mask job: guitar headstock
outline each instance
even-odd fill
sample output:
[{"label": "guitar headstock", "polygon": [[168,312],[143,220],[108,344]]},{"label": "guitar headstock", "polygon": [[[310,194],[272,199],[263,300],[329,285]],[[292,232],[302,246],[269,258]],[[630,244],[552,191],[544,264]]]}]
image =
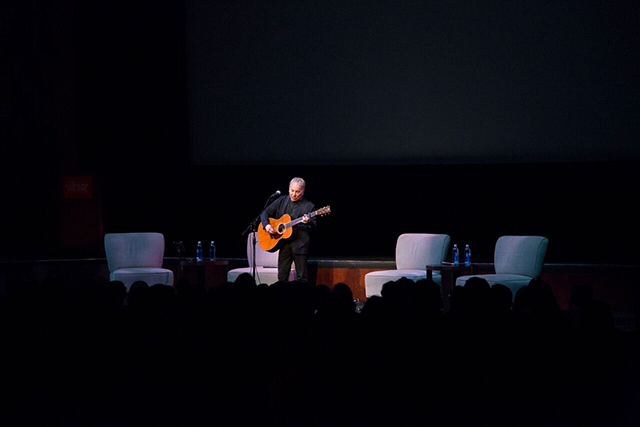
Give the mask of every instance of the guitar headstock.
[{"label": "guitar headstock", "polygon": [[330,206],[326,206],[316,211],[316,215],[325,215],[330,213],[331,211],[331,210]]}]

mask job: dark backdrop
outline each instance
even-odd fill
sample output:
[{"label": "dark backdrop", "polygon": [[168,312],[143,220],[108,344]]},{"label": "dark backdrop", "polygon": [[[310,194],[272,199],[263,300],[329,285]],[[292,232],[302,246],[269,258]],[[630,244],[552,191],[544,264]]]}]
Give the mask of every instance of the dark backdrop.
[{"label": "dark backdrop", "polygon": [[[105,232],[160,231],[167,237],[167,256],[176,256],[171,241],[182,240],[192,252],[197,240],[217,240],[220,257],[244,257],[243,231],[275,190],[286,191],[289,178],[300,175],[308,181],[307,196],[319,206],[331,205],[333,214],[320,220],[312,255],[319,257],[392,258],[396,236],[404,232],[449,233],[457,244],[471,243],[476,260],[491,260],[494,242],[501,234],[541,234],[551,238],[548,262],[637,264],[637,145],[629,145],[629,138],[637,138],[637,57],[623,50],[638,45],[637,29],[626,22],[639,22],[636,4],[591,4],[579,20],[598,17],[600,35],[608,34],[609,51],[601,39],[578,34],[567,61],[578,82],[564,89],[561,80],[526,89],[527,108],[519,113],[492,106],[489,88],[497,88],[502,100],[508,95],[499,74],[489,73],[492,83],[465,80],[466,71],[440,76],[440,82],[461,85],[452,99],[441,85],[437,106],[427,108],[411,84],[400,91],[408,102],[424,107],[418,115],[409,114],[409,131],[400,129],[404,119],[392,101],[374,110],[345,105],[330,114],[364,114],[371,127],[329,126],[334,120],[323,118],[323,132],[315,123],[298,121],[293,132],[278,121],[268,129],[272,136],[282,130],[286,143],[306,141],[298,136],[326,135],[346,145],[359,129],[366,139],[411,148],[421,114],[428,112],[434,135],[454,142],[465,135],[476,144],[491,140],[488,157],[447,158],[404,157],[388,162],[369,156],[368,145],[348,157],[326,158],[328,151],[306,162],[274,162],[268,153],[280,151],[267,140],[258,145],[266,160],[257,165],[254,157],[220,166],[198,156],[197,139],[212,142],[225,153],[244,141],[225,126],[214,128],[213,138],[203,138],[192,121],[207,115],[207,110],[194,109],[193,96],[206,93],[193,87],[193,51],[188,42],[190,5],[180,1],[135,2],[113,1],[76,2],[70,1],[30,2],[11,1],[2,16],[4,54],[0,108],[2,147],[2,259],[14,259],[104,256],[102,238]],[[570,33],[562,25],[575,3],[570,2],[529,12],[539,21],[550,13],[555,26],[528,25],[529,31],[539,29],[549,43]],[[505,118],[535,113],[522,132],[528,145],[524,158],[507,149],[501,157],[502,140],[486,136],[511,134],[520,127]],[[91,199],[64,199],[61,186],[65,176],[90,176],[94,187]],[[458,22],[450,36],[437,35],[457,62],[469,57],[488,67],[490,59],[454,49],[456,39],[469,39]],[[376,98],[397,92],[381,77],[366,81],[364,96]],[[579,68],[581,56],[592,62],[599,54],[621,60],[613,67],[593,63],[594,77]],[[579,112],[558,118],[546,110],[550,100],[560,104],[580,102]],[[318,97],[294,90],[286,96],[305,114]],[[389,32],[386,9],[374,8],[366,15]],[[495,55],[514,66],[519,62],[520,50],[498,49]],[[526,63],[517,78],[522,84],[541,70]],[[241,108],[252,115],[265,105],[259,96]],[[315,63],[328,53],[297,49],[300,55]],[[273,31],[251,24],[251,35],[268,37]],[[563,58],[557,54],[544,60],[548,67],[563,66]],[[266,116],[280,120],[290,112],[275,109]],[[320,93],[322,100],[333,100],[336,89]],[[220,107],[225,121],[239,115]],[[475,105],[459,109],[469,93]],[[472,115],[480,109],[492,119],[487,121]],[[402,64],[403,75],[411,76],[412,64]],[[378,36],[373,37],[390,54],[390,47]],[[459,123],[454,128],[446,124],[450,115]],[[578,148],[579,155],[571,159],[569,147]],[[555,146],[571,139],[554,156]],[[447,16],[458,16],[455,8],[447,8]],[[541,155],[532,154],[538,144],[544,148]],[[295,87],[320,94],[298,82]],[[297,12],[317,12],[318,5]],[[358,84],[356,77],[348,77],[346,84]],[[285,18],[276,13],[270,25]],[[275,58],[262,64],[282,65]],[[462,23],[472,19],[460,11]],[[421,19],[412,19],[413,32]],[[329,73],[338,84],[335,68]],[[224,40],[236,40],[233,31]],[[547,138],[559,131],[562,138]],[[613,80],[605,78],[616,70]]]},{"label": "dark backdrop", "polygon": [[271,1],[225,0],[212,2],[188,1],[186,19],[191,157],[195,164],[347,164],[466,163],[604,160],[639,156],[638,141],[638,6],[630,2],[540,1],[472,1],[458,0],[402,1],[380,0],[352,1]]}]

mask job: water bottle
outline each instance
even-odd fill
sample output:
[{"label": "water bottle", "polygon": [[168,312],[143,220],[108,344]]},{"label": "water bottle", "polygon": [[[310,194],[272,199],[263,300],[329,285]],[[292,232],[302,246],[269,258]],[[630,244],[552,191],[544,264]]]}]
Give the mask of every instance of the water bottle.
[{"label": "water bottle", "polygon": [[364,304],[357,298],[355,299],[354,300],[355,312],[359,314],[362,312],[362,308]]},{"label": "water bottle", "polygon": [[459,265],[459,251],[456,243],[453,247],[452,260],[454,265]]},{"label": "water bottle", "polygon": [[214,241],[211,241],[209,251],[209,257],[211,261],[214,261],[216,258],[216,249]]},{"label": "water bottle", "polygon": [[470,266],[471,264],[471,255],[470,246],[467,244],[466,243],[464,254],[464,261],[466,266]]},{"label": "water bottle", "polygon": [[201,241],[198,241],[197,243],[196,256],[196,260],[198,261],[202,261],[203,259],[203,250],[202,246]]}]

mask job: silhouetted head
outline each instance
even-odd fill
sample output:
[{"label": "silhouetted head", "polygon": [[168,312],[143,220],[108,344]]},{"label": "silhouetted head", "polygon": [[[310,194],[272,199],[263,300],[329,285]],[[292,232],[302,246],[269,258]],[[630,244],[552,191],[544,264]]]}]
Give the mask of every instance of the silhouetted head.
[{"label": "silhouetted head", "polygon": [[148,284],[143,281],[136,281],[130,286],[126,302],[129,305],[139,305],[143,300],[145,295],[149,288]]},{"label": "silhouetted head", "polygon": [[460,286],[455,286],[451,291],[449,299],[450,305],[449,312],[455,314],[464,312],[466,303],[465,302],[465,296],[464,287]]},{"label": "silhouetted head", "polygon": [[329,298],[331,294],[331,289],[325,285],[321,284],[316,286],[313,290],[314,306],[316,310],[321,311],[326,308]]},{"label": "silhouetted head", "polygon": [[522,314],[527,314],[531,312],[532,302],[532,294],[530,289],[528,286],[524,286],[517,290],[514,298],[513,311]]},{"label": "silhouetted head", "polygon": [[346,300],[353,301],[353,295],[351,290],[347,284],[340,282],[335,285],[332,291],[332,294],[338,296],[343,299]]},{"label": "silhouetted head", "polygon": [[116,306],[122,306],[124,303],[127,296],[127,292],[126,287],[122,281],[111,281],[106,285],[105,289],[109,304]]},{"label": "silhouetted head", "polygon": [[328,301],[328,309],[333,314],[349,314],[355,312],[355,306],[351,289],[344,283],[339,283],[334,286]]},{"label": "silhouetted head", "polygon": [[512,306],[513,294],[511,290],[504,285],[500,284],[496,284],[491,287],[490,292],[490,296],[492,311],[500,313],[506,312],[510,311]]},{"label": "silhouetted head", "polygon": [[440,313],[443,305],[440,286],[432,280],[423,279],[416,282],[415,285],[417,299],[417,303],[421,309],[428,313]]},{"label": "silhouetted head", "polygon": [[377,318],[382,315],[384,309],[384,305],[383,298],[379,296],[370,296],[366,301],[362,309],[361,313],[364,318],[373,317]]},{"label": "silhouetted head", "polygon": [[531,293],[531,309],[536,312],[553,312],[559,310],[556,298],[552,291],[550,286],[545,282],[539,279],[532,279],[529,284],[528,287]]},{"label": "silhouetted head", "polygon": [[235,283],[235,284],[240,286],[243,287],[251,287],[256,285],[256,283],[254,277],[249,273],[242,273],[236,278]]},{"label": "silhouetted head", "polygon": [[392,298],[393,296],[397,291],[398,285],[396,281],[389,281],[385,283],[384,283],[381,289],[380,295],[384,298]]},{"label": "silhouetted head", "polygon": [[400,301],[404,301],[411,297],[415,291],[415,283],[411,280],[405,277],[401,277],[401,278],[395,281],[391,281],[384,284],[382,288],[381,293],[382,297],[386,299],[389,303],[396,303]]},{"label": "silhouetted head", "polygon": [[479,277],[472,277],[466,281],[464,288],[465,298],[464,296],[466,310],[476,313],[489,311],[490,306],[490,286],[486,279]]}]

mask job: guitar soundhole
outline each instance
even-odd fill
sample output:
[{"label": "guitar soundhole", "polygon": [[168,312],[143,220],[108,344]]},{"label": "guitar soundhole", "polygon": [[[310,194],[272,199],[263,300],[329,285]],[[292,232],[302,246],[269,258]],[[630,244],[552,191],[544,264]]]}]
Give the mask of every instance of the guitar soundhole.
[{"label": "guitar soundhole", "polygon": [[284,233],[286,229],[285,225],[281,223],[281,224],[278,225],[277,230],[278,234],[282,234]]}]

